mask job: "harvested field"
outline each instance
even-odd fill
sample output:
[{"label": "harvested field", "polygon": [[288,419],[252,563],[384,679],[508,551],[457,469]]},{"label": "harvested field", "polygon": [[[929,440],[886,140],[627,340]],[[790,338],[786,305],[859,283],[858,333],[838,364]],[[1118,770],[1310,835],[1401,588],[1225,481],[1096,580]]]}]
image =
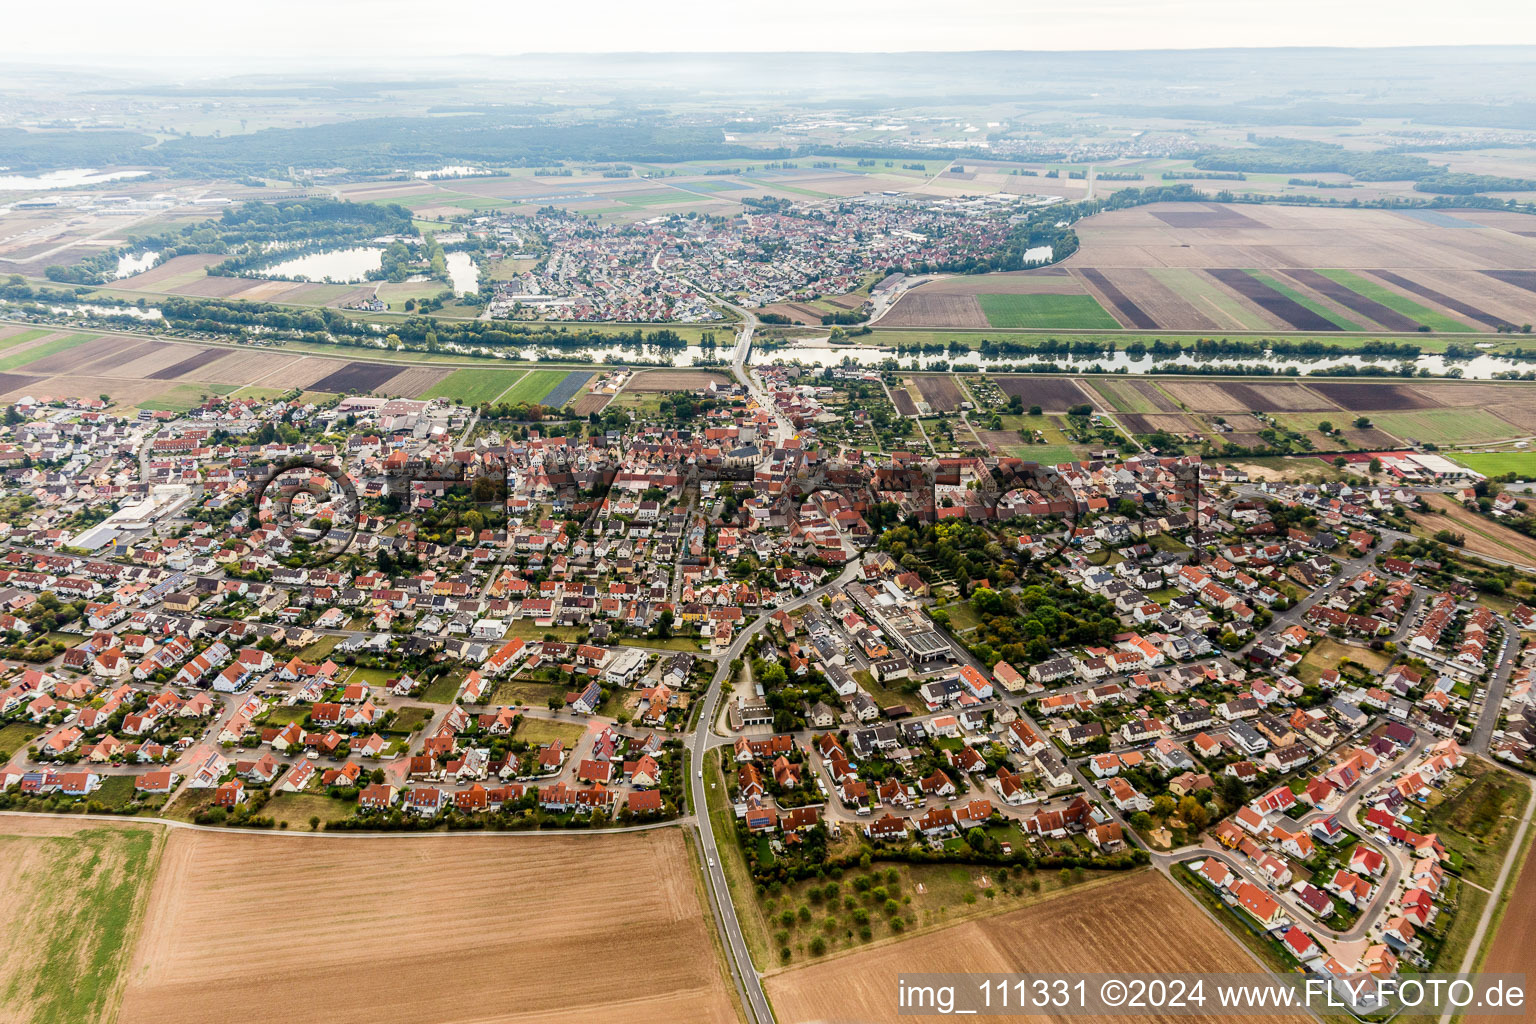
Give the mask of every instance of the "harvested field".
[{"label": "harvested field", "polygon": [[[736,1016],[697,893],[694,873],[681,829],[612,836],[400,837],[369,839],[245,836],[178,830],[169,835],[123,999],[120,1024],[183,1024],[310,1019],[319,1005],[331,1024],[371,1024],[382,1019],[453,1022],[523,1022],[607,1018],[646,1022],[735,1022]],[[630,958],[607,955],[616,922],[635,933],[666,937],[647,951],[643,970]],[[339,904],[316,896],[347,877],[365,882],[366,896]],[[548,983],[582,964],[579,986]],[[313,943],[294,941],[300,935],[324,936],[325,955],[317,957]],[[580,864],[582,885],[569,885],[570,866]],[[646,884],[634,884],[637,865],[645,871]]]},{"label": "harvested field", "polygon": [[193,376],[194,372],[224,357],[227,353],[224,349],[209,348],[198,352],[170,366],[149,374],[148,379],[173,380],[186,376]]},{"label": "harvested field", "polygon": [[1046,294],[1077,295],[1083,293],[1082,286],[1066,267],[1053,266],[1033,270],[1000,272],[975,275],[961,275],[924,282],[907,294],[909,298],[915,295]]},{"label": "harvested field", "polygon": [[[811,1021],[899,1022],[895,981],[901,972],[1053,973],[1256,972],[1258,968],[1248,954],[1168,880],[1154,871],[1143,871],[1087,890],[1069,891],[1022,910],[972,921],[907,940],[886,943],[841,957],[767,975],[764,985],[780,1019],[788,1024]],[[1173,1021],[1175,1016],[1147,1013],[1138,1019]]]},{"label": "harvested field", "polygon": [[1103,402],[1083,389],[1075,380],[1057,377],[999,376],[991,378],[1007,396],[1020,395],[1026,410],[1034,405],[1040,405],[1043,412],[1064,412],[1074,405],[1089,404],[1098,409],[1103,409]]},{"label": "harvested field", "polygon": [[903,416],[917,416],[918,414],[915,402],[910,393],[903,388],[897,388],[890,392],[892,402],[897,412]]},{"label": "harvested field", "polygon": [[593,375],[591,371],[579,370],[574,370],[568,372],[560,382],[543,397],[542,404],[556,409],[564,407],[581,389]]},{"label": "harvested field", "polygon": [[1151,381],[1139,380],[1117,380],[1102,378],[1091,381],[1090,386],[1105,398],[1111,408],[1118,412],[1136,413],[1177,412],[1177,405]]},{"label": "harvested field", "polygon": [[140,926],[161,850],[164,833],[154,827],[109,825],[9,815],[0,821],[0,952],[0,1019],[9,1022],[92,1022],[113,1020],[124,982],[124,970]]},{"label": "harvested field", "polygon": [[103,394],[107,395],[112,403],[125,408],[137,407],[139,403],[166,392],[166,381],[134,380],[130,381],[111,377],[100,377],[63,374],[40,380],[32,390],[36,397],[63,398],[69,397],[83,399],[96,398]]},{"label": "harvested field", "polygon": [[414,367],[399,372],[381,388],[381,392],[392,397],[416,398],[447,377],[452,371],[446,368],[424,367]]},{"label": "harvested field", "polygon": [[1157,322],[1134,302],[1115,284],[1110,281],[1102,271],[1090,268],[1084,268],[1079,272],[1108,302],[1126,326],[1145,329],[1151,329],[1159,326]]},{"label": "harvested field", "polygon": [[[1528,854],[1510,888],[1507,907],[1497,929],[1488,942],[1486,958],[1476,967],[1479,971],[1491,973],[1523,973],[1529,969],[1531,951],[1536,945],[1536,856]],[[1510,1019],[1501,1017],[1467,1015],[1461,1019],[1467,1024],[1489,1024]],[[1510,851],[1510,856],[1518,857],[1521,851],[1517,848]]]},{"label": "harvested field", "polygon": [[1336,331],[1341,328],[1332,321],[1282,294],[1243,270],[1226,268],[1212,268],[1207,271],[1220,282],[1293,328],[1306,331]]},{"label": "harvested field", "polygon": [[1280,322],[1255,304],[1220,284],[1205,271],[1191,268],[1178,267],[1174,268],[1149,268],[1147,272],[1156,280],[1178,294],[1187,297],[1198,311],[1211,317],[1219,327],[1247,330],[1261,330],[1280,327]]},{"label": "harvested field", "polygon": [[1371,270],[1371,275],[1404,291],[1439,304],[1447,309],[1455,312],[1493,328],[1508,327],[1509,323],[1503,319],[1458,298],[1447,295],[1435,289],[1387,270]]},{"label": "harvested field", "polygon": [[710,383],[728,384],[729,380],[724,374],[699,370],[650,370],[637,373],[624,390],[639,393],[695,391],[708,387]]},{"label": "harvested field", "polygon": [[399,367],[389,365],[356,361],[351,361],[309,385],[318,390],[338,393],[375,391],[399,372]]},{"label": "harvested field", "polygon": [[283,353],[262,351],[230,352],[225,350],[224,358],[200,367],[199,378],[212,383],[233,384],[244,384],[262,383],[264,378],[285,367],[297,362],[300,357]]},{"label": "harvested field", "polygon": [[1222,384],[1179,380],[1166,380],[1161,382],[1161,387],[1189,411],[1202,414],[1244,413],[1253,411],[1252,407],[1244,403],[1226,391]]},{"label": "harvested field", "polygon": [[[1178,293],[1146,269],[1132,268],[1119,268],[1106,271],[1094,269],[1092,273],[1102,276],[1109,286],[1116,288],[1132,303],[1146,314],[1156,327],[1173,330],[1218,330],[1218,323],[1210,316],[1196,308],[1192,298]],[[1090,272],[1088,267],[1079,272],[1086,277]]]},{"label": "harvested field", "polygon": [[186,281],[204,277],[204,268],[223,261],[228,256],[217,254],[190,254],[171,258],[148,270],[116,282],[114,286],[140,291],[170,292]]},{"label": "harvested field", "polygon": [[919,288],[904,295],[879,321],[882,326],[985,328],[990,325],[976,296],[969,294],[943,294],[924,292]]},{"label": "harvested field", "polygon": [[1301,411],[1321,410],[1332,411],[1338,408],[1334,403],[1313,393],[1308,387],[1298,384],[1260,384],[1225,383],[1218,385],[1248,410],[1262,412]]},{"label": "harvested field", "polygon": [[110,339],[115,343],[109,349],[97,349],[94,354],[78,359],[72,367],[73,372],[92,374],[106,370],[118,376],[138,376],[121,372],[130,364],[155,353],[157,349],[168,348],[165,344],[125,337]]},{"label": "harvested field", "polygon": [[1005,430],[1001,431],[980,430],[976,432],[978,438],[989,451],[998,454],[1014,454],[1015,450],[1023,447],[1024,443],[1022,437],[1018,431]]},{"label": "harvested field", "polygon": [[958,410],[961,402],[965,399],[960,387],[952,377],[945,375],[919,375],[912,378],[913,383],[917,388],[922,397],[935,412],[950,412]]},{"label": "harvested field", "polygon": [[1420,492],[1420,496],[1432,511],[1428,514],[1414,514],[1413,518],[1430,536],[1441,529],[1450,530],[1465,537],[1464,550],[1474,554],[1486,555],[1527,565],[1536,565],[1536,540],[1473,512],[1448,496],[1437,492]]},{"label": "harvested field", "polygon": [[151,341],[152,349],[137,358],[113,368],[111,372],[117,376],[147,379],[157,371],[180,362],[200,350],[194,347],[180,344],[170,344]]},{"label": "harvested field", "polygon": [[758,313],[771,314],[786,317],[793,323],[814,325],[821,323],[822,312],[800,304],[782,303],[774,303],[759,309]]},{"label": "harvested field", "polygon": [[1425,409],[1433,408],[1440,404],[1412,388],[1405,385],[1350,382],[1324,382],[1309,383],[1310,388],[1336,403],[1340,407],[1352,412],[1379,410]]},{"label": "harvested field", "polygon": [[296,388],[309,388],[322,378],[335,373],[340,364],[335,360],[309,356],[302,356],[295,361],[282,366],[262,379],[252,379],[251,383],[287,389]]}]

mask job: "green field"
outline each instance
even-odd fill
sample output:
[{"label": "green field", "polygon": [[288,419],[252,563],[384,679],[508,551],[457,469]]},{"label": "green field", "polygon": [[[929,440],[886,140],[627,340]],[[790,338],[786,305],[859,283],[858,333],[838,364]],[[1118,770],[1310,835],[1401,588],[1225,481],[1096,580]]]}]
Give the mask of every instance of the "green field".
[{"label": "green field", "polygon": [[564,379],[569,371],[563,370],[532,370],[512,387],[501,397],[501,401],[511,404],[540,402]]},{"label": "green field", "polygon": [[0,857],[10,866],[3,929],[7,939],[0,946],[0,1020],[48,1024],[113,1019],[121,990],[121,977],[144,907],[144,899],[159,862],[163,833],[157,828],[97,827],[60,835],[6,834],[0,825]]},{"label": "green field", "polygon": [[81,333],[66,336],[0,359],[0,371],[9,371],[40,360],[48,356],[71,349],[102,336],[96,333]]},{"label": "green field", "polygon": [[1155,414],[1159,412],[1158,407],[1149,395],[1145,394],[1136,383],[1125,381],[1105,379],[1097,379],[1092,382],[1093,389],[1103,396],[1115,412],[1131,414]]},{"label": "green field", "polygon": [[10,722],[0,727],[0,763],[8,761],[12,755],[44,731],[42,727],[23,722]]},{"label": "green field", "polygon": [[42,337],[52,332],[40,329],[28,329],[0,340],[0,350],[7,349]]},{"label": "green field", "polygon": [[1451,317],[1424,306],[1386,287],[1347,270],[1320,270],[1319,273],[1361,295],[1411,318],[1435,331],[1452,332],[1472,332],[1473,328]]},{"label": "green field", "polygon": [[1047,328],[1116,329],[1121,325],[1090,295],[1014,294],[979,294],[977,299],[990,325],[1000,328]]},{"label": "green field", "polygon": [[1368,413],[1374,425],[1400,438],[1411,438],[1441,445],[1456,444],[1473,444],[1512,437],[1522,432],[1516,427],[1485,409],[1459,408],[1386,413]]},{"label": "green field", "polygon": [[1477,453],[1465,454],[1459,453],[1454,456],[1455,460],[1471,469],[1490,477],[1497,476],[1512,472],[1524,477],[1536,477],[1536,452],[1500,452],[1498,453]]},{"label": "green field", "polygon": [[1348,331],[1363,331],[1364,327],[1345,318],[1322,304],[1311,299],[1270,275],[1249,269],[1248,274],[1255,279],[1314,313]]},{"label": "green field", "polygon": [[1153,277],[1198,308],[1214,310],[1250,330],[1263,331],[1268,326],[1264,318],[1256,310],[1240,301],[1236,294],[1217,283],[1214,279],[1191,268],[1147,268]]},{"label": "green field", "polygon": [[469,405],[476,405],[494,400],[529,372],[524,369],[509,369],[488,368],[456,370],[425,392],[422,398],[447,398]]}]

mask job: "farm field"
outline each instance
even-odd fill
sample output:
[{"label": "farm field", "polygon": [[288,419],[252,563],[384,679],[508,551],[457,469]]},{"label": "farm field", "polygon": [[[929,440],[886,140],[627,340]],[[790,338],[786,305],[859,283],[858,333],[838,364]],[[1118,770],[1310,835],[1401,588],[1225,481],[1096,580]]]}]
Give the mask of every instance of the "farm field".
[{"label": "farm field", "polygon": [[1001,328],[1113,329],[1120,325],[1093,297],[1085,295],[1013,294],[981,294],[976,298],[989,325]]},{"label": "farm field", "polygon": [[1428,514],[1414,514],[1415,523],[1429,536],[1441,530],[1449,530],[1465,537],[1464,549],[1474,554],[1480,554],[1536,566],[1536,539],[1506,527],[1469,510],[1448,496],[1435,492],[1425,492],[1422,496],[1432,511]]},{"label": "farm field", "polygon": [[0,1020],[41,1024],[73,1024],[113,1020],[125,979],[124,969],[139,931],[165,835],[158,828],[7,816],[0,820],[0,974]]},{"label": "farm field", "polygon": [[1080,249],[1062,264],[1038,270],[938,279],[906,294],[879,323],[889,327],[1091,328],[1183,331],[1262,330],[1417,332],[1421,326],[1436,332],[1463,333],[1530,321],[1527,268],[1536,264],[1536,218],[1437,221],[1408,212],[1269,205],[1240,207],[1212,202],[1158,203],[1101,213],[1078,222]]},{"label": "farm field", "polygon": [[487,368],[454,370],[423,393],[423,398],[447,398],[466,405],[476,405],[493,401],[529,372],[524,369]]},{"label": "farm field", "polygon": [[699,370],[669,370],[662,369],[640,371],[625,388],[625,393],[651,393],[700,390],[712,383],[726,384],[730,381],[724,373]]},{"label": "farm field", "polygon": [[[770,973],[764,985],[782,1021],[857,1020],[864,1024],[899,1021],[894,981],[902,971],[949,972],[1068,972],[1123,973],[1180,971],[1249,973],[1258,969],[1248,955],[1162,875],[1145,870],[1087,890],[1069,891],[1028,908],[964,923],[910,939],[887,942],[821,963]],[[1148,1015],[1141,1019],[1174,1020],[1170,1015]]]},{"label": "farm field", "polygon": [[[1531,856],[1534,833],[1527,831],[1524,865],[1519,866],[1507,890],[1507,904],[1496,931],[1489,937],[1484,958],[1476,966],[1477,970],[1493,973],[1519,972],[1528,968],[1531,950],[1536,942],[1536,857]],[[1462,1019],[1470,1024],[1486,1024],[1501,1018],[1468,1015]],[[1510,856],[1519,856],[1520,851],[1512,851]]]},{"label": "farm field", "polygon": [[[122,1001],[121,1023],[188,1024],[303,1019],[323,1004],[325,1020],[345,1024],[389,1019],[452,1022],[528,1022],[616,1015],[635,1021],[734,1022],[737,1018],[697,894],[695,874],[681,829],[612,836],[395,837],[365,840],[174,831],[168,838]],[[643,970],[630,958],[603,955],[617,922],[639,934],[666,935],[647,951]],[[340,917],[335,902],[315,897],[347,877],[366,885],[366,899],[348,900]],[[580,986],[548,983],[577,963],[583,965]],[[325,936],[324,957],[295,935]],[[581,885],[569,881],[573,864],[581,864]],[[423,928],[422,921],[453,922],[453,927]],[[635,870],[642,865],[646,884],[635,885]]]},{"label": "farm field", "polygon": [[917,375],[912,378],[912,382],[923,399],[934,412],[952,412],[958,410],[965,397],[956,380],[951,375]]},{"label": "farm field", "polygon": [[1439,445],[1473,444],[1518,437],[1523,431],[1494,413],[1484,409],[1462,408],[1450,409],[1439,408],[1404,412],[1375,412],[1369,417],[1376,426],[1400,438],[1433,443]]},{"label": "farm field", "polygon": [[567,370],[531,370],[500,396],[500,401],[511,404],[524,403],[542,403],[547,395],[565,378]]}]

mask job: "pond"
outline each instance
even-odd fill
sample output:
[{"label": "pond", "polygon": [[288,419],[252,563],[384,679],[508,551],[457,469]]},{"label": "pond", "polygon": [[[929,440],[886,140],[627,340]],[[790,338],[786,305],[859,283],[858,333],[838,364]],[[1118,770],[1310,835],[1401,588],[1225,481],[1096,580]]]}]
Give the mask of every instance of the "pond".
[{"label": "pond", "polygon": [[470,253],[464,252],[451,252],[444,255],[454,294],[461,295],[478,291],[478,270]]},{"label": "pond", "polygon": [[368,273],[379,269],[381,265],[382,249],[369,247],[354,247],[308,254],[290,259],[266,268],[261,272],[261,276],[312,281],[330,281],[336,283],[353,283],[365,281]]},{"label": "pond", "polygon": [[151,251],[140,254],[126,254],[119,257],[117,269],[115,275],[116,279],[122,279],[152,268],[157,260],[160,253]]}]

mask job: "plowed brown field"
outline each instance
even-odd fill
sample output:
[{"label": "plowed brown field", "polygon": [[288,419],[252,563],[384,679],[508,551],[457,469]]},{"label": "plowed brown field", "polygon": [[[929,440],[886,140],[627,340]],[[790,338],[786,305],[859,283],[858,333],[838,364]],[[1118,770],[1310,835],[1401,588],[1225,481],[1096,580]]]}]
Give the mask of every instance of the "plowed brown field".
[{"label": "plowed brown field", "polygon": [[364,838],[237,835],[176,830],[168,837],[124,993],[120,1024],[185,1024],[320,1020],[333,1024],[420,1021],[448,1024],[605,1020],[734,1023],[737,1018],[697,894],[694,871],[680,829],[600,837],[450,836]]}]

